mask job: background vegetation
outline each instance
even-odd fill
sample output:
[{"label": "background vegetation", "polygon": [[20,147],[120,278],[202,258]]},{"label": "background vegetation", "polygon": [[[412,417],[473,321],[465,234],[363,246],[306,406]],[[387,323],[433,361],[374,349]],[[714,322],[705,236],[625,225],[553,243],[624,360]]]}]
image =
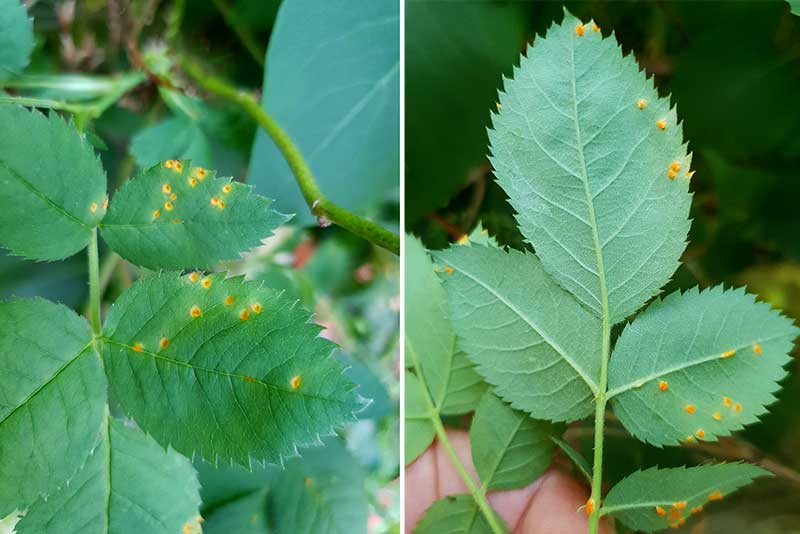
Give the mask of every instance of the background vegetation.
[{"label": "background vegetation", "polygon": [[[315,320],[326,327],[325,335],[343,347],[336,356],[353,365],[347,373],[373,404],[324,449],[308,450],[306,459],[289,463],[286,473],[274,467],[253,473],[229,467],[216,468],[195,460],[203,489],[205,532],[231,532],[232,525],[224,520],[261,515],[248,532],[271,532],[275,517],[262,498],[276,485],[306,491],[308,477],[314,478],[320,491],[332,491],[337,499],[345,484],[349,492],[334,523],[350,518],[352,532],[385,532],[399,529],[399,500],[396,479],[399,473],[398,376],[399,266],[396,256],[336,226],[323,228],[311,214],[281,154],[242,108],[208,93],[178,65],[185,58],[200,59],[204,69],[259,100],[263,92],[271,98],[266,106],[299,145],[326,196],[395,233],[399,228],[398,125],[399,17],[386,17],[382,35],[388,44],[379,51],[362,46],[354,37],[323,48],[318,56],[290,57],[290,49],[306,50],[352,22],[354,16],[378,16],[374,9],[356,14],[332,5],[335,17],[315,9],[314,2],[267,0],[161,0],[32,0],[25,3],[34,22],[35,44],[31,62],[22,75],[4,82],[0,97],[10,100],[36,99],[41,106],[61,110],[86,132],[108,172],[111,194],[136,171],[168,158],[191,158],[193,163],[256,185],[258,192],[275,200],[275,209],[299,216],[243,259],[219,267],[286,291],[316,313]],[[57,263],[24,262],[0,250],[0,298],[42,296],[82,311],[88,298],[85,253]],[[378,76],[384,84],[358,109],[330,144],[335,153],[352,161],[346,169],[339,168],[329,150],[313,148],[334,118],[320,115],[315,107],[337,111],[351,105],[345,83],[364,82]],[[105,305],[147,272],[124,261],[111,251],[100,251]],[[341,75],[339,80],[314,79],[316,67],[332,55],[341,61],[331,67]],[[297,507],[296,521],[311,510],[302,500],[290,501],[270,500],[285,511]],[[364,135],[360,121],[369,121],[373,130]],[[358,150],[368,150],[370,158],[351,157]],[[380,154],[369,150],[371,142],[381,146]],[[287,42],[295,33],[300,42]],[[360,189],[357,199],[347,194]],[[303,21],[303,32],[293,31]]]},{"label": "background vegetation", "polygon": [[[800,217],[794,205],[800,193],[800,106],[796,105],[800,81],[800,17],[793,15],[787,2],[626,2],[565,2],[567,8],[583,20],[594,19],[605,33],[613,29],[625,53],[634,53],[664,95],[671,94],[694,155],[692,226],[683,264],[665,291],[718,284],[745,285],[796,319],[800,319]],[[408,0],[406,15],[406,224],[431,249],[443,248],[473,230],[480,220],[502,245],[525,248],[504,193],[494,182],[486,156],[488,142],[485,132],[503,74],[509,75],[519,55],[554,20],[561,20],[562,3],[489,1],[458,3]],[[606,482],[610,486],[635,467],[674,466],[702,462],[712,457],[755,461],[779,474],[775,479],[759,482],[727,501],[724,507],[690,526],[692,532],[792,532],[800,522],[800,514],[792,504],[800,500],[800,416],[795,408],[800,399],[800,360],[796,357],[772,411],[759,424],[718,443],[659,450],[635,441],[612,419],[606,434]],[[566,436],[586,454],[591,452],[591,427],[573,426]]]}]

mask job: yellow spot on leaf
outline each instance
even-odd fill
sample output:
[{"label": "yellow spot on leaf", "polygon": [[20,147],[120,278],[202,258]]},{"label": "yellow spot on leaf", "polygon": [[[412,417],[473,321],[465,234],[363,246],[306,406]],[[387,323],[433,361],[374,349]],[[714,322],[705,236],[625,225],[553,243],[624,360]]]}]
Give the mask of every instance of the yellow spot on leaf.
[{"label": "yellow spot on leaf", "polygon": [[171,199],[169,200],[173,200],[173,201],[177,199],[177,195],[176,193],[172,193],[169,198]]},{"label": "yellow spot on leaf", "polygon": [[599,32],[600,30],[599,26],[595,23],[593,23],[592,26],[592,30],[595,32]]},{"label": "yellow spot on leaf", "polygon": [[164,337],[160,339],[159,345],[161,349],[165,349],[167,348],[169,344],[169,340],[165,337]]},{"label": "yellow spot on leaf", "polygon": [[107,210],[109,203],[109,199],[107,195],[106,195],[103,201],[102,206],[104,210]]},{"label": "yellow spot on leaf", "polygon": [[685,501],[678,501],[673,504],[674,507],[679,510],[685,509],[687,505],[687,502]]},{"label": "yellow spot on leaf", "polygon": [[243,378],[244,381],[251,383],[255,382],[255,380],[253,377],[246,375]]},{"label": "yellow spot on leaf", "polygon": [[[575,31],[576,35],[581,36],[583,36],[585,31],[585,28],[583,24],[578,24],[575,29]],[[587,503],[587,507],[588,509],[588,505]]]},{"label": "yellow spot on leaf", "polygon": [[721,421],[722,419],[720,412],[714,412],[713,416],[711,417],[717,421]]},{"label": "yellow spot on leaf", "polygon": [[713,492],[708,496],[708,500],[712,502],[714,501],[718,501],[723,499],[723,494],[718,490],[717,490]]},{"label": "yellow spot on leaf", "polygon": [[689,414],[691,414],[695,413],[696,409],[695,405],[691,404],[687,404],[685,407],[685,411]]},{"label": "yellow spot on leaf", "polygon": [[233,304],[234,302],[234,297],[232,296],[227,296],[224,301],[225,305],[229,306]]},{"label": "yellow spot on leaf", "polygon": [[245,308],[240,311],[239,316],[240,320],[245,321],[249,320],[249,312],[247,308]]},{"label": "yellow spot on leaf", "polygon": [[595,508],[595,502],[593,498],[589,498],[586,503],[585,507],[585,511],[587,515],[588,516],[592,514],[594,512]]},{"label": "yellow spot on leaf", "polygon": [[756,355],[760,355],[762,354],[762,350],[761,346],[757,343],[755,343],[753,347],[753,350]]},{"label": "yellow spot on leaf", "polygon": [[142,343],[136,343],[131,347],[134,352],[142,352],[143,348],[143,347]]},{"label": "yellow spot on leaf", "polygon": [[191,186],[189,187],[194,187],[197,185],[198,181],[196,178],[192,177],[188,179],[188,184]]},{"label": "yellow spot on leaf", "polygon": [[211,197],[210,201],[211,205],[216,206],[219,204],[220,200],[216,197]]},{"label": "yellow spot on leaf", "polygon": [[162,191],[164,194],[168,194],[172,192],[172,189],[170,184],[168,183],[166,183],[162,185]]},{"label": "yellow spot on leaf", "polygon": [[176,161],[174,165],[174,170],[179,173],[182,172],[182,164],[180,161]]},{"label": "yellow spot on leaf", "polygon": [[698,429],[695,434],[696,434],[697,438],[702,439],[704,438],[705,434],[704,430],[702,429]]},{"label": "yellow spot on leaf", "polygon": [[486,229],[482,229],[481,232],[482,235],[488,235],[488,230]]},{"label": "yellow spot on leaf", "polygon": [[201,316],[202,315],[202,311],[201,310],[197,305],[193,305],[190,310],[190,313],[191,317],[197,318]]},{"label": "yellow spot on leaf", "polygon": [[729,397],[725,396],[724,398],[723,396],[723,402],[726,407],[730,408],[732,405],[732,399]]},{"label": "yellow spot on leaf", "polygon": [[92,213],[96,213],[98,206],[99,205],[95,202],[92,202],[90,205],[90,210]]},{"label": "yellow spot on leaf", "polygon": [[164,208],[168,211],[169,211],[173,210],[174,206],[172,202],[168,201],[166,203],[165,201]]},{"label": "yellow spot on leaf", "polygon": [[190,273],[188,276],[189,281],[193,283],[197,282],[199,280],[200,276],[200,275],[197,271]]},{"label": "yellow spot on leaf", "polygon": [[193,174],[195,177],[202,181],[206,176],[207,172],[204,168],[200,167],[199,167],[194,169]]},{"label": "yellow spot on leaf", "polygon": [[207,289],[211,287],[212,283],[212,279],[210,278],[205,278],[201,281],[201,285],[202,287]]},{"label": "yellow spot on leaf", "polygon": [[170,169],[174,167],[176,162],[173,160],[168,160],[164,163],[164,167]]},{"label": "yellow spot on leaf", "polygon": [[660,506],[656,506],[655,509],[657,515],[662,516],[662,517],[666,515],[666,511]]},{"label": "yellow spot on leaf", "polygon": [[667,174],[669,179],[672,180],[674,179],[676,175],[674,170],[669,169]]},{"label": "yellow spot on leaf", "polygon": [[453,274],[453,273],[455,270],[451,267],[448,266],[444,268],[444,269],[447,274]]},{"label": "yellow spot on leaf", "polygon": [[667,126],[666,120],[662,119],[659,119],[656,123],[657,127],[662,130],[665,130]]},{"label": "yellow spot on leaf", "polygon": [[689,435],[688,437],[687,435],[686,442],[689,443],[693,443],[695,440],[693,436]]},{"label": "yellow spot on leaf", "polygon": [[661,392],[667,391],[669,386],[667,381],[661,380],[658,386]]},{"label": "yellow spot on leaf", "polygon": [[729,350],[722,353],[720,357],[724,359],[724,358],[728,358],[736,354],[736,350],[734,349],[730,350]]},{"label": "yellow spot on leaf", "polygon": [[496,103],[497,112],[498,110],[499,112],[502,108],[502,104],[498,102],[499,103]]},{"label": "yellow spot on leaf", "polygon": [[638,99],[636,105],[638,109],[642,110],[646,108],[648,103],[645,99],[640,99],[642,98]]},{"label": "yellow spot on leaf", "polygon": [[740,412],[742,408],[740,404],[738,402],[736,405],[735,403],[734,409],[736,412]]},{"label": "yellow spot on leaf", "polygon": [[695,171],[693,170],[689,170],[691,171],[687,171],[686,176],[690,180],[695,173]]},{"label": "yellow spot on leaf", "polygon": [[296,390],[300,388],[302,384],[302,377],[299,375],[295,375],[290,381],[290,385],[293,390]]},{"label": "yellow spot on leaf", "polygon": [[232,191],[232,187],[231,184],[225,184],[222,189],[225,194],[229,193]]},{"label": "yellow spot on leaf", "polygon": [[670,165],[670,169],[676,172],[680,171],[681,167],[680,163],[678,162],[674,162]]},{"label": "yellow spot on leaf", "polygon": [[703,511],[703,506],[701,505],[697,506],[696,506],[691,509],[691,513],[694,514],[699,513]]},{"label": "yellow spot on leaf", "polygon": [[458,239],[457,243],[460,245],[466,245],[469,241],[469,239],[468,235],[464,234]]},{"label": "yellow spot on leaf", "polygon": [[259,303],[257,302],[251,305],[251,307],[252,311],[257,314],[260,314],[262,311],[262,305]]}]

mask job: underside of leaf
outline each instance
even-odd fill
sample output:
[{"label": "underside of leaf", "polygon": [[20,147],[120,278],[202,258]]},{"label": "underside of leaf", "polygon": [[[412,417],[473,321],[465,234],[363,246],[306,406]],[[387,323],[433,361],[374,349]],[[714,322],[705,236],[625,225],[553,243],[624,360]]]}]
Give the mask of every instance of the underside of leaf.
[{"label": "underside of leaf", "polygon": [[683,293],[676,292],[650,306],[625,328],[618,340],[609,364],[609,394],[614,412],[626,428],[639,439],[658,445],[670,445],[698,440],[713,440],[755,422],[775,400],[774,394],[779,388],[778,382],[785,376],[794,340],[800,331],[791,321],[741,289],[727,290],[718,286],[701,292],[696,288]]},{"label": "underside of leaf", "polygon": [[17,509],[23,509],[41,495],[50,493],[66,482],[82,465],[100,438],[106,396],[105,381],[99,359],[90,346],[91,332],[87,323],[66,307],[40,299],[0,302],[0,481],[0,518]]},{"label": "underside of leaf", "polygon": [[[461,494],[462,495],[447,496],[434,502],[426,511],[424,515],[414,530],[414,534],[438,534],[442,533],[461,534],[492,534],[491,528],[471,495]],[[498,516],[497,520],[502,526],[503,522]]]},{"label": "underside of leaf", "polygon": [[687,468],[653,469],[634,472],[611,489],[604,502],[600,513],[614,515],[631,529],[648,532],[681,526],[692,516],[699,514],[711,503],[721,500],[734,491],[748,484],[755,478],[771,475],[767,471],[749,464],[736,463],[708,465]]},{"label": "underside of leaf", "polygon": [[291,217],[271,210],[272,200],[252,193],[252,187],[228,179],[216,178],[215,173],[199,167],[192,167],[189,160],[169,160],[152,167],[125,183],[113,198],[107,215],[101,226],[103,237],[114,250],[134,264],[154,269],[208,268],[223,260],[240,259],[240,254],[258,245]]},{"label": "underside of leaf", "polygon": [[56,113],[46,116],[35,110],[29,111],[16,105],[0,104],[0,123],[13,126],[0,130],[0,201],[3,207],[0,211],[0,245],[9,249],[11,253],[29,259],[53,261],[73,255],[87,245],[93,228],[99,223],[105,213],[106,177],[100,162],[86,139]]},{"label": "underside of leaf", "polygon": [[489,129],[493,165],[499,185],[505,190],[516,212],[522,234],[533,245],[546,271],[597,315],[608,314],[612,324],[624,319],[657,293],[675,271],[686,243],[691,196],[688,192],[691,159],[682,140],[682,129],[667,99],[659,98],[651,80],[647,79],[632,55],[625,57],[614,36],[603,38],[599,27],[584,24],[567,12],[561,25],[552,25],[544,37],[538,37],[500,94],[500,111],[492,117],[493,129]]},{"label": "underside of leaf", "polygon": [[333,427],[352,420],[362,405],[352,383],[342,374],[344,367],[331,356],[334,344],[318,336],[322,328],[310,322],[310,314],[277,292],[239,278],[225,279],[223,273],[204,277],[193,275],[161,274],[140,281],[120,297],[110,311],[104,328],[105,364],[113,395],[139,426],[163,445],[170,445],[188,457],[196,452],[214,464],[219,458],[249,467],[252,460],[280,463],[283,459],[297,454],[297,446],[318,444],[320,436],[332,433]]},{"label": "underside of leaf", "polygon": [[535,256],[514,251],[509,252],[473,243],[469,246],[457,246],[436,255],[449,300],[449,315],[458,338],[459,346],[477,366],[478,373],[494,386],[497,394],[517,408],[527,412],[537,418],[555,421],[569,421],[579,419],[590,414],[599,377],[601,338],[601,322],[551,279]]}]

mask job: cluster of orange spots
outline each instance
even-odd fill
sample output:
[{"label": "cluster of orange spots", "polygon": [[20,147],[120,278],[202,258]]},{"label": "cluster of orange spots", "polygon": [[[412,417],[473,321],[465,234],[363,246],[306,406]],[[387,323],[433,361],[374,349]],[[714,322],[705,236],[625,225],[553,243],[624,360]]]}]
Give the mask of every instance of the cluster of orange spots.
[{"label": "cluster of orange spots", "polygon": [[202,315],[202,311],[197,305],[193,305],[190,309],[190,316],[194,318],[198,318]]},{"label": "cluster of orange spots", "polygon": [[724,359],[727,358],[731,357],[736,354],[736,350],[735,349],[731,349],[731,350],[726,351],[721,354],[720,358]]},{"label": "cluster of orange spots", "polygon": [[673,502],[673,507],[679,510],[685,509],[687,505],[687,501],[679,501],[674,503]]},{"label": "cluster of orange spots", "polygon": [[263,308],[261,304],[257,302],[253,303],[250,307],[254,313],[259,314],[262,312]]},{"label": "cluster of orange spots", "polygon": [[160,215],[161,213],[160,209],[157,209],[152,212],[152,216],[153,220],[157,219]]},{"label": "cluster of orange spots", "polygon": [[[585,28],[583,24],[578,24],[575,29],[575,31],[576,35],[581,36],[583,36],[585,32]],[[587,503],[587,507],[588,509],[588,505]]]},{"label": "cluster of orange spots", "polygon": [[212,279],[210,278],[204,278],[201,282],[201,286],[206,289],[210,288],[212,284]]},{"label": "cluster of orange spots", "polygon": [[164,183],[162,186],[162,193],[166,194],[170,194],[172,191],[171,185],[168,183]]},{"label": "cluster of orange spots", "polygon": [[225,184],[222,189],[223,193],[226,194],[231,192],[232,190],[232,185],[230,184]]},{"label": "cluster of orange spots", "polygon": [[669,386],[668,382],[664,380],[660,380],[658,386],[660,391],[664,392],[668,390]]},{"label": "cluster of orange spots", "polygon": [[712,418],[716,420],[717,421],[721,421],[722,419],[720,412],[714,412],[712,416]]},{"label": "cluster of orange spots", "polygon": [[290,385],[293,390],[296,390],[300,388],[302,384],[302,376],[299,375],[293,376],[290,381]]},{"label": "cluster of orange spots", "polygon": [[655,509],[656,514],[662,517],[666,515],[666,511],[660,506],[656,506]]},{"label": "cluster of orange spots", "polygon": [[161,349],[165,349],[169,346],[169,342],[168,338],[164,337],[162,337],[159,342],[159,345]]},{"label": "cluster of orange spots", "polygon": [[249,309],[245,308],[240,311],[239,316],[240,320],[245,321],[249,319],[250,314],[249,313]]},{"label": "cluster of orange spots", "polygon": [[453,274],[455,270],[451,267],[448,266],[444,268],[444,269],[447,274]]},{"label": "cluster of orange spots", "polygon": [[225,209],[225,203],[217,197],[212,197],[210,200],[211,205],[215,206],[221,209]]},{"label": "cluster of orange spots", "polygon": [[707,497],[710,502],[722,500],[723,498],[723,494],[718,490],[717,490],[713,492]]},{"label": "cluster of orange spots", "polygon": [[753,346],[753,350],[756,355],[760,355],[762,354],[762,350],[761,346],[757,343],[756,342]]},{"label": "cluster of orange spots", "polygon": [[705,435],[705,433],[703,429],[698,429],[695,433],[698,439],[703,439]]},{"label": "cluster of orange spots", "polygon": [[246,375],[243,378],[244,381],[251,383],[255,382],[255,380],[252,376]]},{"label": "cluster of orange spots", "polygon": [[198,272],[194,271],[195,272],[191,272],[188,276],[189,282],[193,283],[197,282],[200,278],[200,274]]},{"label": "cluster of orange spots", "polygon": [[183,167],[181,162],[176,160],[167,160],[164,165],[166,168],[171,169],[179,173],[182,172]]},{"label": "cluster of orange spots", "polygon": [[225,305],[228,306],[232,305],[234,302],[234,297],[232,296],[227,296],[224,301]]},{"label": "cluster of orange spots", "polygon": [[167,201],[166,203],[165,201],[164,208],[168,211],[169,211],[173,210],[174,206],[172,202],[171,201]]},{"label": "cluster of orange spots", "polygon": [[667,126],[666,120],[664,119],[659,119],[656,123],[657,127],[662,130],[665,130]]},{"label": "cluster of orange spots", "polygon": [[648,103],[647,100],[641,98],[637,100],[636,105],[638,109],[642,110],[646,108]]},{"label": "cluster of orange spots", "polygon": [[670,167],[667,174],[668,174],[669,179],[673,180],[676,176],[676,173],[681,170],[681,166],[679,162],[673,162],[670,166]]},{"label": "cluster of orange spots", "polygon": [[95,202],[92,202],[90,205],[90,209],[91,213],[96,213],[98,206],[99,205]]},{"label": "cluster of orange spots", "polygon": [[696,406],[692,404],[688,404],[685,406],[685,410],[688,414],[692,414],[695,413],[696,409]]}]

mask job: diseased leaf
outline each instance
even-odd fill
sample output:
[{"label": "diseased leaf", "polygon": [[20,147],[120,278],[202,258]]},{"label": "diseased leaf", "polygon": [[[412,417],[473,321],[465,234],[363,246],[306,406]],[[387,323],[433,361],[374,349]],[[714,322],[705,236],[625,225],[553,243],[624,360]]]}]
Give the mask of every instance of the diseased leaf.
[{"label": "diseased leaf", "polygon": [[483,396],[476,410],[470,431],[470,439],[473,462],[482,484],[489,490],[506,490],[520,488],[532,482],[543,473],[551,462],[554,445],[549,436],[554,432],[551,424],[533,419],[523,412],[515,410],[496,396],[492,391],[487,391]]},{"label": "diseased leaf", "polygon": [[[302,0],[289,0],[282,3],[271,36],[264,69],[263,106],[287,132],[305,157],[321,189],[330,199],[351,210],[363,213],[388,199],[397,197],[399,180],[399,31],[400,27],[399,2],[360,2],[346,9],[343,4]],[[263,130],[259,130],[253,148],[248,182],[256,185],[260,192],[273,196],[281,209],[297,213],[297,224],[315,224],[315,220],[302,196],[291,170],[273,141]]]},{"label": "diseased leaf", "polygon": [[28,15],[24,4],[19,0],[0,0],[0,81],[4,81],[13,75],[22,71],[29,63],[30,55],[34,45],[33,27],[32,20]]},{"label": "diseased leaf", "polygon": [[460,414],[473,410],[485,388],[484,384],[476,373],[473,366],[456,347],[456,338],[451,325],[446,316],[446,294],[435,272],[433,263],[418,239],[408,236],[405,241],[405,308],[414,312],[406,315],[405,341],[406,363],[410,366],[419,363],[425,383],[432,396],[435,406],[439,407],[442,414]]},{"label": "diseased leaf", "polygon": [[223,505],[212,512],[206,519],[202,526],[202,534],[265,534],[271,532],[266,515],[266,490],[262,489],[245,495]]},{"label": "diseased leaf", "polygon": [[609,364],[609,393],[614,411],[626,428],[639,439],[658,445],[674,445],[681,441],[700,439],[713,440],[756,421],[775,400],[774,394],[779,388],[778,382],[787,374],[784,367],[790,360],[789,353],[800,330],[789,320],[741,289],[725,291],[721,285],[701,292],[696,288],[683,293],[676,292],[650,306],[624,329],[618,340]]},{"label": "diseased leaf", "polygon": [[276,532],[298,534],[339,533],[367,534],[368,504],[363,469],[338,439],[327,439],[324,447],[301,451],[301,457],[293,460],[288,464],[286,470],[276,483],[276,490],[270,494],[269,514]]},{"label": "diseased leaf", "polygon": [[605,499],[601,513],[613,515],[631,529],[649,532],[683,524],[690,516],[701,512],[709,503],[723,498],[734,491],[750,483],[753,479],[764,476],[770,476],[770,473],[753,465],[736,463],[732,464],[717,464],[686,468],[652,469],[635,472],[613,487]]},{"label": "diseased leaf", "polygon": [[601,326],[599,319],[584,308],[546,274],[537,258],[532,255],[473,244],[469,246],[457,246],[435,255],[443,269],[442,276],[448,296],[451,322],[459,339],[459,345],[477,365],[476,370],[495,388],[495,392],[514,407],[529,413],[537,418],[555,421],[570,421],[579,419],[591,413],[600,370]]},{"label": "diseased leaf", "polygon": [[[424,515],[414,530],[414,534],[492,534],[492,530],[471,495],[462,494],[451,496],[447,496],[434,502],[426,511]],[[502,519],[497,516],[497,522],[507,531]]]},{"label": "diseased leaf", "polygon": [[57,493],[36,502],[17,526],[17,534],[137,534],[143,532],[155,534],[199,533],[199,486],[196,474],[189,460],[171,450],[165,451],[159,444],[139,430],[127,427],[122,422],[109,418],[108,423],[103,425],[106,435],[79,473]]},{"label": "diseased leaf", "polygon": [[92,336],[88,323],[67,308],[41,299],[0,302],[0,437],[0,518],[17,509],[23,510],[41,495],[49,493],[70,478],[82,465],[100,438],[105,402],[105,381],[99,359],[91,347]]},{"label": "diseased leaf", "polygon": [[362,408],[351,383],[342,373],[344,367],[331,356],[334,344],[318,336],[322,328],[310,322],[310,314],[272,290],[239,278],[226,279],[220,273],[192,282],[195,277],[169,273],[141,280],[121,296],[109,313],[104,327],[104,361],[114,397],[139,426],[163,445],[170,445],[188,457],[196,453],[214,463],[219,458],[249,467],[252,460],[276,463],[296,454],[297,446],[318,444],[320,435],[330,434],[333,427],[354,419],[354,412]]},{"label": "diseased leaf", "polygon": [[418,458],[430,445],[436,433],[431,419],[437,415],[432,414],[424,398],[427,393],[424,386],[414,374],[406,370],[405,374],[404,399],[405,407],[404,426],[405,464],[409,464]]},{"label": "diseased leaf", "polygon": [[111,247],[128,261],[152,269],[208,268],[222,260],[238,259],[241,253],[259,245],[262,239],[269,237],[278,226],[286,222],[290,217],[270,209],[272,201],[253,193],[251,187],[228,179],[216,178],[214,172],[199,168],[191,168],[189,161],[169,160],[165,163],[151,167],[135,178],[126,182],[113,198],[107,215],[101,226],[103,237]]},{"label": "diseased leaf", "polygon": [[567,12],[561,25],[552,25],[545,38],[538,38],[500,94],[501,111],[493,117],[493,129],[489,131],[493,164],[498,182],[508,195],[524,236],[531,242],[546,271],[600,317],[607,306],[612,325],[637,310],[668,281],[678,265],[690,225],[688,215],[691,198],[688,190],[691,155],[687,155],[675,109],[670,109],[668,99],[660,99],[652,83],[638,67],[632,54],[624,57],[615,37],[605,37]]},{"label": "diseased leaf", "polygon": [[0,245],[9,249],[12,254],[38,260],[59,260],[77,253],[88,244],[92,231],[102,218],[105,211],[106,178],[103,168],[87,140],[55,113],[46,116],[35,110],[31,111],[15,105],[0,104],[0,123],[15,126],[0,130],[0,200],[4,208],[0,211]]}]

